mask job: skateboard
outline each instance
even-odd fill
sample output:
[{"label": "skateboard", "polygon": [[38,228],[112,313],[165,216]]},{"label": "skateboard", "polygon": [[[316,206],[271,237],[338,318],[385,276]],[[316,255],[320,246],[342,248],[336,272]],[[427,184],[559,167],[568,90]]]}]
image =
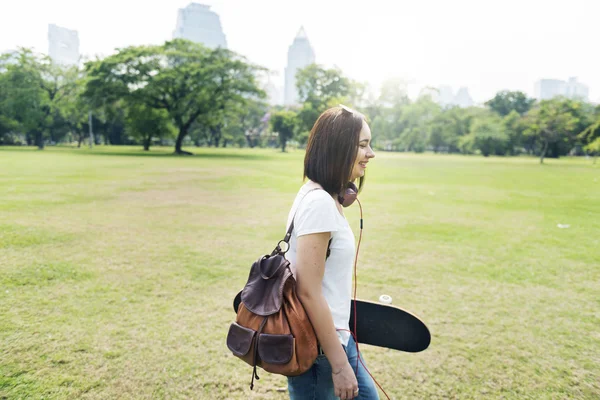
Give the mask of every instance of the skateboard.
[{"label": "skateboard", "polygon": [[[407,311],[395,306],[357,299],[356,304],[356,311],[357,319],[355,336],[360,344],[365,344],[408,352],[419,352],[428,348],[431,340],[431,336],[428,328],[418,317]],[[349,327],[354,332],[354,300],[352,300]],[[234,298],[233,308],[236,313],[241,302],[241,292]]]}]

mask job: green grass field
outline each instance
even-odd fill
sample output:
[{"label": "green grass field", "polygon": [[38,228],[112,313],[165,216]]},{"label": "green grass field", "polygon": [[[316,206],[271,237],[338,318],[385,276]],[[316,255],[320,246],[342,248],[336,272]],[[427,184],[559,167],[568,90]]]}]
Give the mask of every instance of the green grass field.
[{"label": "green grass field", "polygon": [[[153,149],[148,155],[138,148],[99,148],[91,149],[48,148],[44,151],[0,147],[0,399],[287,399],[285,378],[263,373],[253,392],[248,389],[252,369],[231,355],[224,342],[233,315],[231,305],[234,295],[243,287],[251,264],[261,253],[269,252],[284,233],[287,214],[301,181],[303,152],[282,154],[274,150],[193,149],[194,157],[174,157],[171,149]],[[433,335],[430,349],[413,355],[364,345],[362,350],[373,373],[393,399],[491,398],[522,399],[600,398],[600,166],[583,159],[548,160],[541,166],[537,159],[393,154],[380,152],[369,165],[367,186],[361,196],[365,227],[359,263],[359,297],[373,300],[385,293],[426,321]],[[358,206],[345,210],[358,238]]]}]

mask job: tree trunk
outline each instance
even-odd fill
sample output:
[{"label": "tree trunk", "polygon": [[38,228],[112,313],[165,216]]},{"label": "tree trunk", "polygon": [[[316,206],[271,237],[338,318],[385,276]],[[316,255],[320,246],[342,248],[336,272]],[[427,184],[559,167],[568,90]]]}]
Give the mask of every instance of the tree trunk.
[{"label": "tree trunk", "polygon": [[284,140],[282,140],[282,152],[285,152],[286,145],[286,141]]},{"label": "tree trunk", "polygon": [[78,136],[78,146],[76,147],[81,148],[82,140],[83,140],[83,136],[84,135],[80,134]]},{"label": "tree trunk", "polygon": [[143,143],[144,151],[149,151],[150,146],[152,137],[151,135],[145,138]]},{"label": "tree trunk", "polygon": [[544,141],[544,145],[543,149],[541,153],[540,162],[540,164],[543,164],[543,161],[548,148],[548,141]]},{"label": "tree trunk", "polygon": [[213,128],[210,128],[211,139],[215,148],[218,148],[222,137],[221,132],[221,126],[217,126]]},{"label": "tree trunk", "polygon": [[43,133],[41,132],[36,132],[35,135],[36,140],[36,144],[38,147],[38,149],[43,150],[44,148]]},{"label": "tree trunk", "polygon": [[192,155],[192,153],[185,151],[182,150],[182,142],[185,137],[187,134],[187,129],[181,127],[178,134],[176,141],[175,148],[175,153],[181,155]]}]

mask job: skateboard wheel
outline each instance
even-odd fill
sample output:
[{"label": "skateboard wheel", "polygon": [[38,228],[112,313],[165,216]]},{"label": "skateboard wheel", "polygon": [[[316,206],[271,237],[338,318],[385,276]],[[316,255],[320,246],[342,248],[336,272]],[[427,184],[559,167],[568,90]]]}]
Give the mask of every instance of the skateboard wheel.
[{"label": "skateboard wheel", "polygon": [[392,300],[391,296],[383,294],[383,295],[380,296],[379,301],[380,303],[387,304],[392,304]]}]

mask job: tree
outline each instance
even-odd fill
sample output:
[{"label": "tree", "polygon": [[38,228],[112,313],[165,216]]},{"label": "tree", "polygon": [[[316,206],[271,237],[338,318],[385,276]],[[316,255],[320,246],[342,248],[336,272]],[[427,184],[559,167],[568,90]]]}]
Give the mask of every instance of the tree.
[{"label": "tree", "polygon": [[161,138],[174,135],[175,131],[168,114],[166,110],[152,108],[144,104],[134,103],[127,108],[126,117],[126,131],[134,138],[142,142],[144,150],[148,151],[152,143],[152,138]]},{"label": "tree", "polygon": [[[51,63],[42,63],[42,88],[47,94],[50,101],[50,109],[51,117],[49,121],[49,127],[48,136],[51,142],[56,143],[65,135],[69,132],[71,127],[78,125],[72,125],[73,119],[79,123],[83,119],[87,119],[87,110],[81,110],[80,93],[84,78],[83,74],[77,66],[67,67]],[[79,116],[73,116],[72,112],[79,113]],[[67,116],[71,118],[70,121]]]},{"label": "tree", "polygon": [[[585,150],[590,153],[594,156],[594,164],[596,163],[598,154],[600,154],[600,114],[599,119],[588,127],[582,132],[580,133],[579,138],[583,140],[585,144],[584,147]],[[600,112],[600,105],[598,109]]]},{"label": "tree", "polygon": [[469,133],[470,123],[472,118],[470,109],[461,108],[455,105],[455,107],[444,109],[434,117],[430,124],[429,145],[433,148],[434,152],[445,151],[451,153],[455,153],[460,151],[460,139]]},{"label": "tree", "polygon": [[[100,134],[104,137],[105,144],[120,145],[129,144],[133,144],[132,138],[126,134],[126,120],[127,102],[122,99],[112,102],[106,102],[99,107],[91,107],[93,111],[92,118],[93,130],[96,134]],[[84,134],[90,130],[87,119],[82,125]]]},{"label": "tree", "polygon": [[398,78],[391,78],[384,81],[381,86],[380,94],[377,102],[382,106],[391,108],[408,105],[410,102],[407,92],[407,83],[405,80]]},{"label": "tree", "polygon": [[342,103],[347,103],[348,107],[353,105],[348,102],[352,99],[356,99],[362,95],[359,92],[365,88],[361,85],[357,84],[350,79],[344,76],[340,70],[336,68],[330,69],[325,68],[316,64],[312,64],[298,71],[296,77],[296,83],[299,95],[299,100],[302,106],[298,114],[301,131],[310,131],[320,114],[327,109]]},{"label": "tree", "polygon": [[59,140],[58,130],[64,123],[62,108],[69,100],[69,95],[78,85],[78,72],[76,67],[67,68],[54,64],[48,56],[37,54],[28,49],[22,48],[18,52],[7,55],[0,58],[0,72],[3,76],[0,82],[3,95],[0,95],[1,106],[4,116],[5,124],[9,121],[13,129],[19,130],[31,136],[39,149],[43,149],[46,141],[50,136],[55,141]]},{"label": "tree", "polygon": [[297,130],[298,121],[297,114],[292,111],[287,111],[282,111],[276,112],[271,115],[270,121],[271,125],[273,131],[278,133],[279,141],[283,152],[285,152],[287,141],[293,138],[295,133]]},{"label": "tree", "polygon": [[596,137],[594,140],[585,146],[585,149],[589,152],[594,156],[594,164],[596,164],[597,158],[600,153],[600,137]]},{"label": "tree", "polygon": [[[13,110],[9,93],[11,86],[10,78],[7,73],[2,73],[0,70],[0,144],[12,143],[12,140],[8,138],[8,135],[18,129],[18,121],[15,120],[15,114]],[[7,59],[8,55],[0,58],[0,62],[1,64],[3,59]]]},{"label": "tree", "polygon": [[443,125],[436,122],[438,121],[434,121],[429,124],[429,132],[428,136],[429,144],[433,149],[434,153],[438,153],[444,146],[445,148],[445,143],[443,135],[444,134]]},{"label": "tree", "polygon": [[540,156],[540,163],[542,163],[550,145],[563,141],[569,141],[570,137],[579,120],[568,110],[568,102],[563,99],[557,98],[549,100],[541,100],[539,106],[530,111],[527,117],[527,126],[525,134],[534,138],[541,145]]},{"label": "tree", "polygon": [[250,64],[242,57],[228,50],[220,48],[212,50],[200,44],[181,39],[176,39],[159,46],[135,46],[117,50],[117,54],[98,60],[87,63],[86,67],[89,77],[86,89],[86,95],[93,103],[98,104],[102,101],[114,101],[126,98],[129,104],[140,103],[152,108],[165,110],[172,120],[178,131],[175,143],[175,154],[191,154],[182,150],[183,139],[188,135],[192,124],[200,120],[214,130],[220,123],[216,120],[223,117],[223,110],[232,105],[245,102],[248,97],[255,96],[264,97],[264,93],[259,89],[255,80],[255,72],[261,68]]},{"label": "tree", "polygon": [[441,111],[440,106],[434,102],[428,96],[424,96],[417,99],[417,101],[404,107],[399,121],[400,129],[400,134],[396,142],[402,146],[405,151],[409,151],[424,152],[429,141],[429,134],[431,130],[430,126],[432,122]]},{"label": "tree", "polygon": [[402,146],[398,138],[403,128],[401,124],[402,115],[405,107],[409,105],[410,101],[406,93],[406,85],[404,81],[395,78],[384,81],[381,87],[378,95],[372,94],[368,102],[364,107],[365,115],[371,118],[371,127],[373,134],[372,140],[374,145],[387,150],[396,150]]},{"label": "tree", "polygon": [[83,90],[85,86],[85,77],[82,70],[72,69],[68,72],[73,84],[72,90],[66,93],[63,101],[59,103],[60,114],[62,118],[61,122],[66,128],[67,132],[73,135],[77,138],[79,148],[84,139],[89,133],[88,120],[90,106],[82,96]]},{"label": "tree", "polygon": [[372,142],[384,150],[392,150],[392,141],[394,137],[394,132],[392,123],[391,118],[387,115],[382,114],[384,113],[380,113],[375,116],[371,123],[372,138]]},{"label": "tree", "polygon": [[336,98],[343,98],[349,96],[353,89],[353,82],[342,74],[341,70],[336,68],[332,69],[326,69],[316,64],[312,64],[297,72],[296,81],[300,103],[309,103],[315,106],[319,106],[325,104],[330,100]]},{"label": "tree", "polygon": [[21,49],[9,60],[3,57],[1,88],[2,98],[2,109],[5,116],[5,124],[13,129],[19,130],[27,134],[32,134],[40,149],[44,147],[43,135],[48,125],[47,119],[51,111],[50,102],[47,95],[42,88],[42,80],[39,67],[40,57],[27,49]]},{"label": "tree", "polygon": [[512,110],[509,114],[503,117],[502,120],[503,129],[506,134],[507,138],[507,144],[506,150],[509,155],[514,155],[518,153],[523,146],[523,132],[525,128],[523,122],[521,115],[516,111]]},{"label": "tree", "polygon": [[0,144],[12,143],[12,140],[8,138],[8,135],[18,128],[18,123],[14,118],[15,116],[11,104],[11,100],[9,95],[9,91],[11,87],[11,83],[8,74],[6,73],[7,67],[11,62],[14,53],[0,55]]},{"label": "tree", "polygon": [[523,115],[529,111],[535,102],[535,99],[528,98],[523,92],[517,91],[501,91],[496,94],[493,99],[486,102],[485,105],[503,117],[511,113],[511,111],[516,111],[519,115]]},{"label": "tree", "polygon": [[471,126],[471,134],[473,138],[473,147],[481,152],[482,155],[486,157],[492,154],[501,155],[505,154],[508,137],[502,124],[502,120],[495,115],[488,115],[484,117],[479,117],[474,120]]},{"label": "tree", "polygon": [[[18,126],[17,121],[6,115],[3,115],[0,109],[0,144],[12,144],[12,139],[9,138],[9,134],[16,130]],[[3,101],[0,99],[0,103]],[[0,86],[1,88],[1,83]]]},{"label": "tree", "polygon": [[241,147],[246,144],[251,148],[256,146],[261,135],[268,125],[270,115],[268,112],[268,105],[264,100],[258,99],[249,99],[245,105],[229,108],[225,116],[224,127],[224,137],[232,141]]}]

